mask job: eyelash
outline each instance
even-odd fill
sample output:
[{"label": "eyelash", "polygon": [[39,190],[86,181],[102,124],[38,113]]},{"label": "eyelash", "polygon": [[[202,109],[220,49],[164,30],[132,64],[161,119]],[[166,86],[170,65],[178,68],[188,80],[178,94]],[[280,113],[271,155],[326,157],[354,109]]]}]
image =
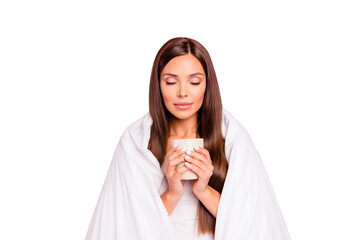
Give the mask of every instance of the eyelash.
[{"label": "eyelash", "polygon": [[[175,84],[175,82],[169,83],[171,82],[166,82],[167,85],[171,85]],[[199,85],[200,83],[201,82],[197,83],[190,83],[193,85]]]}]

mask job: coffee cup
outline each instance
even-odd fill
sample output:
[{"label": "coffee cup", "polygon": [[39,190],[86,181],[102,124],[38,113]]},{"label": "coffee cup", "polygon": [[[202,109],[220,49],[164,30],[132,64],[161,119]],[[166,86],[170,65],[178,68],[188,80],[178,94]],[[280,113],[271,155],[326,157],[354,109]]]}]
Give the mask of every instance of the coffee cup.
[{"label": "coffee cup", "polygon": [[[187,152],[188,151],[194,151],[194,147],[203,147],[203,138],[196,138],[192,139],[171,139],[170,141],[170,145],[172,146],[176,144],[178,144],[178,149],[182,149],[185,148]],[[198,178],[197,174],[190,170],[189,170],[185,172],[184,172],[181,177],[181,180],[189,180],[198,179]],[[178,168],[184,166],[184,163],[186,162],[183,162],[179,164],[175,167]],[[182,155],[185,156],[186,154]]]}]

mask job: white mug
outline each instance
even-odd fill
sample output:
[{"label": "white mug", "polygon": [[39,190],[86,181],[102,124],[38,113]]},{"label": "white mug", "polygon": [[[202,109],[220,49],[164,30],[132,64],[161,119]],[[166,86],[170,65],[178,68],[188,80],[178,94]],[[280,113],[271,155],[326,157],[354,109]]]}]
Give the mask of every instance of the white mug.
[{"label": "white mug", "polygon": [[[194,151],[193,147],[203,147],[203,138],[196,138],[192,139],[171,139],[170,141],[170,145],[172,146],[176,144],[178,144],[178,149],[182,149],[185,148],[187,152],[188,151]],[[197,174],[190,170],[189,170],[185,172],[184,172],[181,177],[181,180],[187,180],[198,179],[198,178]],[[176,168],[178,168],[184,166],[184,162],[181,163],[176,166]],[[186,154],[182,155],[185,156],[185,155]]]}]

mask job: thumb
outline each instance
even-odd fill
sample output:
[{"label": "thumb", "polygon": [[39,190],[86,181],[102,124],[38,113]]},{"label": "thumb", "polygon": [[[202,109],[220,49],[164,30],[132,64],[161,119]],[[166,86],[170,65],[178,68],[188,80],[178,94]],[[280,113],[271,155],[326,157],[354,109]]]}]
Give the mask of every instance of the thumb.
[{"label": "thumb", "polygon": [[183,166],[176,169],[177,174],[181,175],[185,172],[189,170],[186,166]]}]

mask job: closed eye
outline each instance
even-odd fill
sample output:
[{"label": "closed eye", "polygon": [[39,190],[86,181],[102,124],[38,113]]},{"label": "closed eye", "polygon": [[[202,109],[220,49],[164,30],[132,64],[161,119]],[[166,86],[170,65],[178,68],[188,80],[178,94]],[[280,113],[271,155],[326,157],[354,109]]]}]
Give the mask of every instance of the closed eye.
[{"label": "closed eye", "polygon": [[[176,84],[176,82],[166,82],[166,85],[171,85]],[[201,83],[199,82],[197,83],[190,83],[193,85],[198,85]]]}]

